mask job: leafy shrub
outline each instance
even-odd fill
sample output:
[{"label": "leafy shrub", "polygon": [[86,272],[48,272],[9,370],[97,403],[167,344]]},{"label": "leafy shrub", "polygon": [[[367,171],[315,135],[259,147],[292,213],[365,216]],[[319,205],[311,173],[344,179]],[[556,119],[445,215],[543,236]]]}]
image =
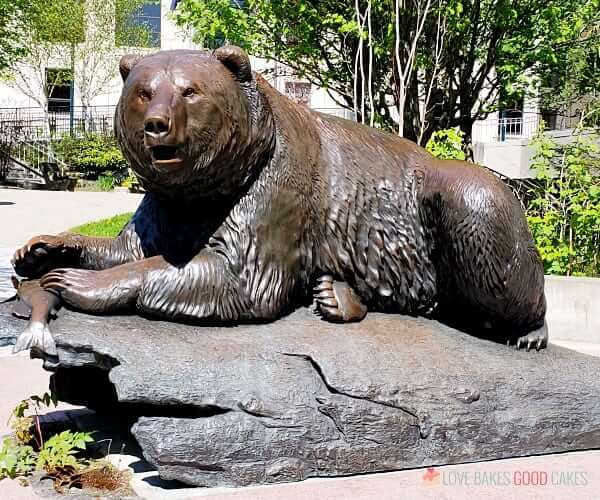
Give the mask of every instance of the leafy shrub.
[{"label": "leafy shrub", "polygon": [[434,132],[426,145],[426,149],[432,154],[438,158],[443,159],[465,160],[466,156],[463,147],[463,132],[452,129],[445,129]]},{"label": "leafy shrub", "polygon": [[82,173],[87,178],[94,179],[106,172],[116,173],[119,175],[126,175],[128,165],[119,148],[114,138],[99,134],[89,134],[81,138],[74,138],[69,136],[65,136],[55,143],[55,151],[74,171]]},{"label": "leafy shrub", "polygon": [[13,479],[18,476],[27,474],[31,472],[35,465],[35,456],[33,448],[28,445],[23,445],[11,438],[7,436],[0,447],[0,480],[7,477]]},{"label": "leafy shrub", "polygon": [[600,276],[600,149],[597,144],[598,136],[593,130],[579,127],[574,131],[572,141],[562,146],[544,133],[542,124],[532,143],[535,151],[532,167],[537,172],[538,186],[531,191],[532,198],[527,207],[526,213],[529,225],[541,256],[546,273],[562,275],[577,275]]},{"label": "leafy shrub", "polygon": [[[14,432],[14,436],[5,438],[0,446],[0,480],[6,477],[12,478],[29,474],[35,469],[44,470],[51,476],[81,469],[86,463],[77,457],[78,453],[86,449],[87,444],[94,441],[89,432],[74,432],[67,430],[52,436],[45,443],[39,420],[39,410],[44,406],[56,406],[57,402],[54,396],[47,393],[41,396],[34,395],[20,402],[13,410],[11,416],[11,426]],[[28,414],[33,409],[34,415]]]},{"label": "leafy shrub", "polygon": [[51,474],[55,473],[58,469],[62,469],[66,467],[71,467],[76,468],[78,465],[78,461],[75,455],[79,452],[86,449],[87,443],[95,441],[89,433],[66,430],[49,438],[44,444],[37,457],[36,466],[36,470],[45,470]]},{"label": "leafy shrub", "polygon": [[108,172],[104,175],[100,175],[96,182],[100,190],[105,191],[110,191],[114,189],[118,182],[116,178],[114,177],[112,172]]}]

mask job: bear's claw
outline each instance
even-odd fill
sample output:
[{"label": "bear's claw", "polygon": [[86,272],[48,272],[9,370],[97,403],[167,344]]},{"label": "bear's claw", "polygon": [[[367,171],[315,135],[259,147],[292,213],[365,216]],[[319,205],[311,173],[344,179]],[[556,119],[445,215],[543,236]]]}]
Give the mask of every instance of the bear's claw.
[{"label": "bear's claw", "polygon": [[333,322],[348,322],[359,321],[364,318],[367,312],[367,308],[361,301],[354,291],[347,283],[333,280],[333,277],[326,275],[317,279],[318,283],[314,290],[317,311],[327,320]]},{"label": "bear's claw", "polygon": [[546,321],[543,326],[533,331],[526,335],[517,338],[515,346],[517,350],[524,348],[528,351],[535,347],[538,352],[541,349],[546,348],[548,343],[548,331]]}]

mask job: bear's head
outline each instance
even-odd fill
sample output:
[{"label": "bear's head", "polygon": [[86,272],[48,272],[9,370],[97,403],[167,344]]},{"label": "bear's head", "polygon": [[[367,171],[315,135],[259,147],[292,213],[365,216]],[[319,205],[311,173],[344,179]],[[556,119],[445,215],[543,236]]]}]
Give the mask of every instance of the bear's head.
[{"label": "bear's head", "polygon": [[249,182],[260,163],[268,156],[274,140],[273,123],[268,105],[257,90],[256,79],[251,69],[248,55],[239,47],[225,46],[213,52],[181,50],[160,52],[143,57],[129,55],[122,57],[119,68],[124,84],[115,119],[115,130],[123,153],[147,190],[174,198],[234,196]]}]

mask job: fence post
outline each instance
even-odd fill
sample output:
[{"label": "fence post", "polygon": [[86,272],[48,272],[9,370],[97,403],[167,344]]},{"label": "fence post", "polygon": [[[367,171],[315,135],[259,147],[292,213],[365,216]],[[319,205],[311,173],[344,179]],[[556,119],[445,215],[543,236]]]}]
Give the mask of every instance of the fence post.
[{"label": "fence post", "polygon": [[503,142],[506,140],[506,126],[505,111],[501,111],[500,116],[500,141]]}]

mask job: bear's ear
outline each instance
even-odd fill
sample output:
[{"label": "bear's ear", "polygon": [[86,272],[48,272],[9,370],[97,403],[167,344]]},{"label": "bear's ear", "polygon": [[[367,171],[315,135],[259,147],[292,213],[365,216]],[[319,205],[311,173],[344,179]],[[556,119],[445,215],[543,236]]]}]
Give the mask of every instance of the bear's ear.
[{"label": "bear's ear", "polygon": [[238,81],[245,82],[252,80],[252,72],[249,57],[245,51],[239,47],[232,45],[226,45],[215,50],[213,54],[228,70],[232,72]]},{"label": "bear's ear", "polygon": [[125,54],[120,60],[119,67],[119,71],[121,75],[123,81],[125,81],[134,65],[143,57],[137,54]]}]

